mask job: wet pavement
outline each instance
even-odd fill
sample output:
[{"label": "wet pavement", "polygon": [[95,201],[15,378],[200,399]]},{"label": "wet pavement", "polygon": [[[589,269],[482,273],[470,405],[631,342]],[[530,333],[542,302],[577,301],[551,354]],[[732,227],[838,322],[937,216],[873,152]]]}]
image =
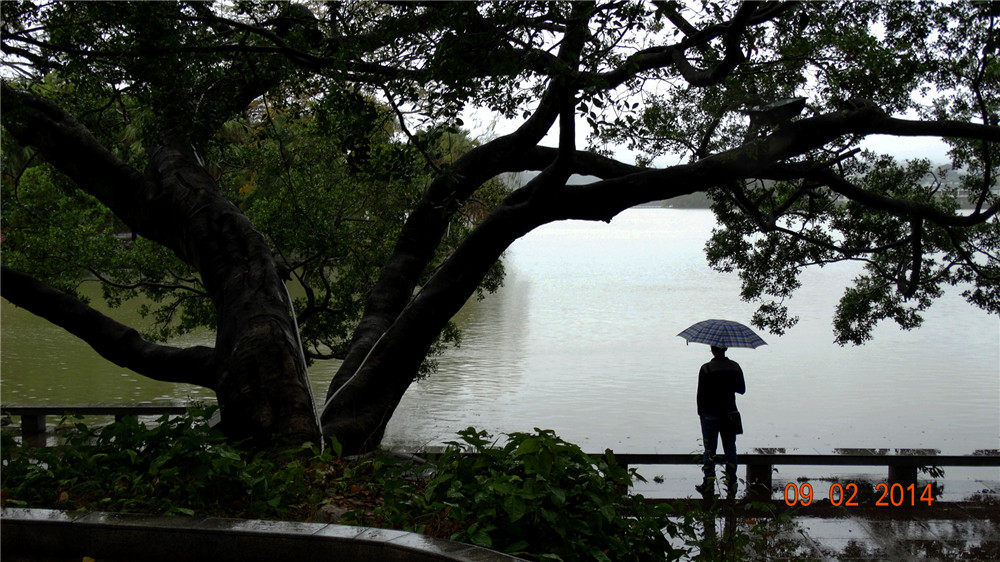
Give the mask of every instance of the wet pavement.
[{"label": "wet pavement", "polygon": [[882,514],[869,514],[848,512],[836,517],[799,516],[794,518],[800,555],[819,560],[892,561],[925,560],[960,560],[993,561],[1000,560],[1000,520],[997,516],[997,506],[993,506],[992,514],[983,512],[978,506],[963,506],[956,503],[947,519],[942,519],[939,514],[930,519],[921,519],[902,513],[894,514],[891,519]]},{"label": "wet pavement", "polygon": [[[766,520],[763,530],[764,538],[756,537],[748,552],[733,559],[845,561],[1000,561],[1000,469],[950,470],[947,478],[919,481],[912,506],[875,506],[881,493],[872,491],[879,483],[879,475],[859,474],[820,476],[822,469],[816,469],[812,476],[775,475],[772,497],[767,510],[756,510],[748,506],[741,492],[735,504],[738,526],[753,535],[754,526]],[[639,487],[635,490],[647,497],[688,499],[692,504],[703,501],[693,488],[701,478],[683,469],[672,476],[664,476]],[[831,505],[828,492],[834,482],[867,484],[871,487],[858,496],[857,506]],[[789,507],[781,492],[789,485],[799,490],[807,481],[813,489],[814,497],[808,506]],[[935,500],[920,502],[920,490],[931,483]],[[733,522],[720,519],[715,522],[717,535],[722,536]],[[774,523],[774,514],[788,514],[788,521]],[[910,504],[910,497],[898,503]]]}]

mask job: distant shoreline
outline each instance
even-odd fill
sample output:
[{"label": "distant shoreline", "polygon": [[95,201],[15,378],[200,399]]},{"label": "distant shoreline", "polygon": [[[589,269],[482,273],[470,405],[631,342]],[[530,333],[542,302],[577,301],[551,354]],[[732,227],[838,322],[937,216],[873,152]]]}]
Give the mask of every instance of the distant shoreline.
[{"label": "distant shoreline", "polygon": [[668,208],[679,209],[710,209],[712,201],[703,191],[698,193],[688,194],[665,200],[653,201],[635,206],[634,208],[660,208],[664,209]]}]

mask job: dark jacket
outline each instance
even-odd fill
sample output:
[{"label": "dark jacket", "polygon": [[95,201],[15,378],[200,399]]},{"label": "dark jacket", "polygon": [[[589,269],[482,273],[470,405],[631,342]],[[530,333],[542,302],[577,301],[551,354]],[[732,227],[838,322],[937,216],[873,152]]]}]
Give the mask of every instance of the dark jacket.
[{"label": "dark jacket", "polygon": [[743,373],[738,363],[728,359],[714,358],[700,368],[697,393],[698,415],[717,415],[721,416],[737,410],[735,398],[735,393],[744,394],[746,390]]}]

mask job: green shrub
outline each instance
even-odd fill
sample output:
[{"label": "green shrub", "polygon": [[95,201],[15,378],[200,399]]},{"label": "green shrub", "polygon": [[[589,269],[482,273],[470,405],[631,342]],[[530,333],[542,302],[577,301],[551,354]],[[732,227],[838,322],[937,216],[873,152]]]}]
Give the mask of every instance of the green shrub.
[{"label": "green shrub", "polygon": [[279,470],[276,462],[260,454],[249,454],[228,443],[221,433],[209,427],[206,420],[211,411],[197,411],[185,416],[162,416],[151,428],[133,418],[126,418],[96,430],[78,422],[64,437],[66,445],[50,448],[32,448],[21,446],[10,435],[4,434],[2,456],[4,504],[73,510],[79,509],[160,514],[228,514],[279,517],[286,514],[289,506],[303,501],[310,493],[302,475],[306,468],[300,463],[287,463]]},{"label": "green shrub", "polygon": [[[151,426],[129,418],[95,430],[77,422],[62,438],[65,444],[57,447],[26,448],[5,432],[0,455],[0,505],[137,513],[328,521],[334,512],[339,522],[410,530],[493,548],[537,560],[687,560],[754,560],[754,553],[792,552],[796,548],[776,534],[775,517],[739,515],[733,506],[712,505],[705,509],[680,502],[651,504],[628,490],[641,476],[618,465],[610,452],[594,458],[547,430],[510,434],[502,445],[472,428],[460,432],[461,442],[452,442],[443,454],[422,465],[384,453],[356,459],[340,459],[336,440],[323,450],[310,444],[290,451],[281,460],[239,449],[205,422],[211,411],[194,411],[184,416],[164,416]],[[716,519],[725,517],[725,527],[717,529]]]},{"label": "green shrub", "polygon": [[673,550],[663,530],[672,531],[667,508],[646,503],[642,497],[626,493],[637,475],[617,464],[610,452],[596,458],[585,454],[579,447],[558,438],[552,431],[535,429],[536,433],[512,433],[504,445],[499,447],[484,434],[470,428],[459,433],[464,443],[454,442],[434,463],[434,473],[426,482],[398,483],[386,489],[385,504],[375,512],[391,525],[424,532],[450,530],[449,538],[538,559],[575,560],[652,560],[675,559],[682,553]]}]

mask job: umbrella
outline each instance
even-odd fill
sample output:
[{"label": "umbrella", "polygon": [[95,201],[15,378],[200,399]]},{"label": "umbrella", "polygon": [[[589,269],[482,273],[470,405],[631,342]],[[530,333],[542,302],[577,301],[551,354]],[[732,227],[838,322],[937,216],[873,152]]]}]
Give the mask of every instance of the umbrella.
[{"label": "umbrella", "polygon": [[689,342],[702,343],[725,348],[739,347],[754,348],[767,344],[752,329],[738,322],[718,319],[710,319],[696,323],[677,335]]}]

